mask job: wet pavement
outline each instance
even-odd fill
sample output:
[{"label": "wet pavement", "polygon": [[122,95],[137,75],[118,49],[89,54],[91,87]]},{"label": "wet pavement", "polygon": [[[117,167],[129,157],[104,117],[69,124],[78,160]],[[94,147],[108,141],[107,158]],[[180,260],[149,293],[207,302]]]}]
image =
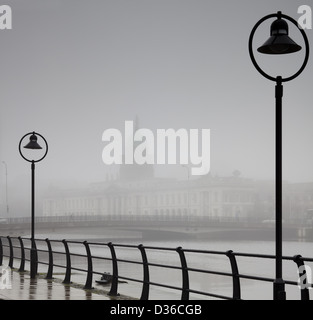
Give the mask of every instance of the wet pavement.
[{"label": "wet pavement", "polygon": [[36,279],[31,279],[29,272],[18,272],[12,269],[10,276],[10,282],[11,288],[0,288],[0,299],[5,300],[110,300],[110,298],[104,294],[96,290],[85,290],[72,284],[64,284],[57,279],[49,280],[44,278],[44,276],[37,276]]}]

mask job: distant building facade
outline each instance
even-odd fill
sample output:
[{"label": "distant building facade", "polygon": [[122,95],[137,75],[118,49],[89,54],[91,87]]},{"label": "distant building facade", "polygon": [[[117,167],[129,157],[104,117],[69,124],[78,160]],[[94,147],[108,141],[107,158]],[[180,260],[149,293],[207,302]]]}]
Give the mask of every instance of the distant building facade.
[{"label": "distant building facade", "polygon": [[[221,177],[208,175],[200,177],[196,180],[190,179],[183,181],[168,179],[154,178],[154,165],[132,165],[120,164],[119,177],[114,180],[107,180],[101,183],[95,183],[84,189],[74,190],[61,190],[43,200],[43,216],[50,216],[84,217],[93,216],[105,216],[117,219],[123,218],[134,219],[144,216],[156,219],[185,219],[197,217],[206,217],[214,219],[271,220],[275,219],[275,194],[273,181],[259,181],[243,178],[239,171],[235,171],[231,177]],[[295,222],[304,221],[309,217],[313,222],[313,183],[301,183],[293,184],[283,183],[283,216],[285,221]],[[136,128],[138,128],[138,119],[136,119]]]},{"label": "distant building facade", "polygon": [[[119,179],[91,184],[87,189],[73,190],[63,190],[43,201],[43,216],[52,216],[82,217],[95,216],[104,216],[116,219],[135,219],[143,216],[161,220],[166,219],[185,219],[197,217],[204,217],[216,219],[244,220],[248,219],[261,221],[275,219],[275,207],[274,184],[270,182],[255,181],[239,177],[213,177],[209,175],[198,180],[182,181],[156,178],[148,179]],[[304,184],[284,184],[283,209],[284,222],[305,222],[309,219],[313,220],[313,182]]]},{"label": "distant building facade", "polygon": [[111,216],[117,218],[126,216],[130,218],[144,215],[162,218],[210,217],[215,218],[225,217],[234,218],[246,218],[253,215],[255,208],[255,190],[253,181],[236,176],[224,178],[207,175],[197,180],[180,181],[172,179],[153,178],[153,170],[144,166],[137,167],[134,174],[129,172],[125,166],[121,168],[119,180],[91,184],[87,190],[76,191],[74,196],[70,189],[43,201],[43,216]]}]

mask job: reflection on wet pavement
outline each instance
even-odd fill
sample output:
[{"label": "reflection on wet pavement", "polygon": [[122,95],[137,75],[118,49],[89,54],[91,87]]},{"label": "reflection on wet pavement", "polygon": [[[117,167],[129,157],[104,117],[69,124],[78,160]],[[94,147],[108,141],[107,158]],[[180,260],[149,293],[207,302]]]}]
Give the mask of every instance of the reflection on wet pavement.
[{"label": "reflection on wet pavement", "polygon": [[58,281],[45,279],[44,277],[39,276],[35,279],[31,279],[29,272],[20,272],[12,271],[11,276],[12,289],[0,289],[0,299],[11,300],[110,300],[110,298],[102,294],[97,293],[90,290],[86,290],[79,288],[77,288],[67,284],[63,284]]}]

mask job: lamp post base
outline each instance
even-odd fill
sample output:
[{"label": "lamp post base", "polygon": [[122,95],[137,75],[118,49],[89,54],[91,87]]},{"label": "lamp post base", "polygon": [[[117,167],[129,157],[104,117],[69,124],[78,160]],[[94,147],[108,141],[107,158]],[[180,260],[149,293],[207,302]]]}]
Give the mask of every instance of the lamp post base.
[{"label": "lamp post base", "polygon": [[36,278],[37,272],[37,250],[35,248],[31,248],[30,253],[30,273],[31,279],[32,279]]},{"label": "lamp post base", "polygon": [[275,279],[273,285],[273,296],[274,300],[286,300],[285,284],[284,280],[280,278],[281,279]]}]

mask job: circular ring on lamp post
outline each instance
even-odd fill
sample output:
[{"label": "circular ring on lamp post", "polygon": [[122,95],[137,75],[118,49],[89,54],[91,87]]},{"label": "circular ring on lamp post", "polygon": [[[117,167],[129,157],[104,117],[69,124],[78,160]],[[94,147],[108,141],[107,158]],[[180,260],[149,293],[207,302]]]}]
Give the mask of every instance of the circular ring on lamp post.
[{"label": "circular ring on lamp post", "polygon": [[274,14],[270,14],[264,17],[258,21],[252,30],[249,39],[249,51],[250,57],[254,66],[259,72],[262,75],[266,78],[272,81],[277,81],[277,77],[274,77],[268,74],[261,69],[256,60],[254,56],[253,49],[253,38],[256,31],[259,26],[265,21],[271,18],[283,18],[288,20],[291,22],[298,28],[302,35],[305,43],[305,57],[303,63],[301,67],[294,75],[287,77],[281,79],[281,82],[287,82],[292,80],[299,76],[305,68],[307,64],[309,57],[309,42],[305,32],[298,26],[298,22],[292,18],[279,12]]},{"label": "circular ring on lamp post", "polygon": [[[30,132],[26,134],[21,138],[21,139],[19,143],[19,152],[22,158],[28,162],[32,163],[36,163],[42,161],[46,156],[48,152],[48,144],[45,138],[40,134],[36,132]],[[35,135],[41,137],[43,140],[46,146],[46,150],[43,156],[37,160],[31,160],[25,157],[22,152],[21,147],[21,145],[23,141],[27,136],[32,136],[30,135]]]}]

